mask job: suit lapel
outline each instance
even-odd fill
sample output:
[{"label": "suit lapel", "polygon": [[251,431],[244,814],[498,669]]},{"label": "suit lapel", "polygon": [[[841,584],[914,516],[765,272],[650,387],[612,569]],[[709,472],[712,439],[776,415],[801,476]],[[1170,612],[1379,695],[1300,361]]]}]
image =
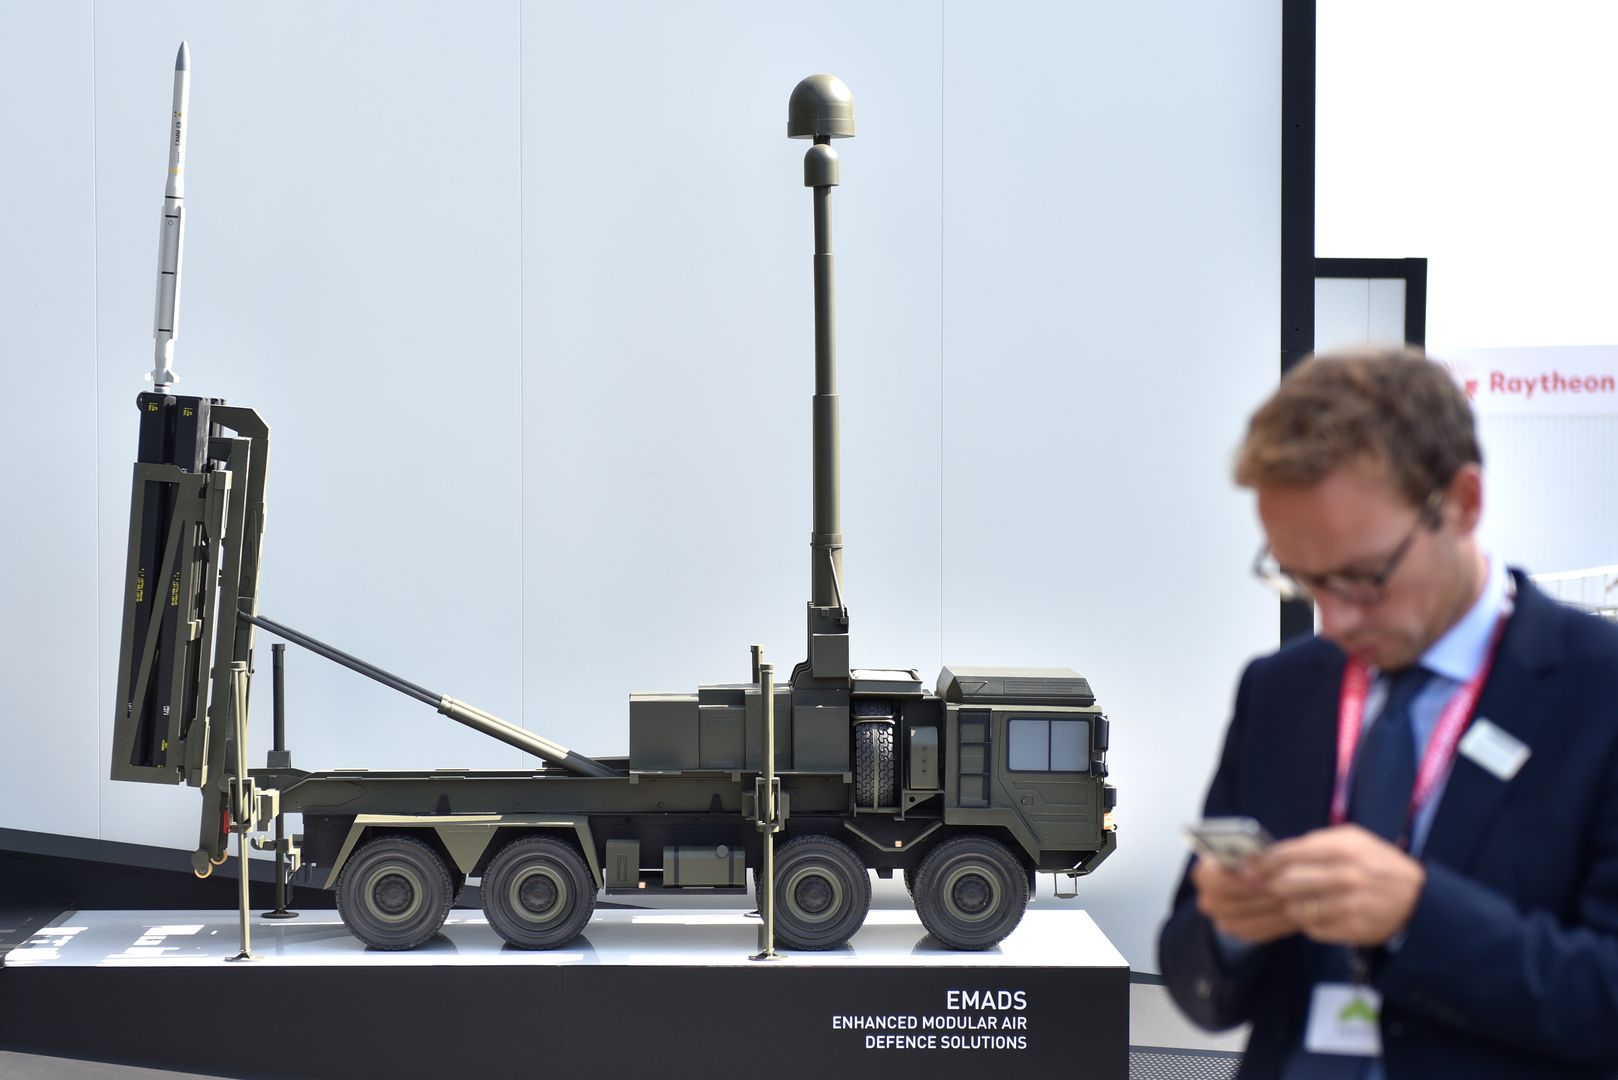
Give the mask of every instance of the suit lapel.
[{"label": "suit lapel", "polygon": [[1290,751],[1281,758],[1285,773],[1279,785],[1286,793],[1279,803],[1287,817],[1275,823],[1280,835],[1296,835],[1328,825],[1335,770],[1339,695],[1346,657],[1333,646],[1322,658],[1321,666],[1302,686],[1294,719],[1288,727],[1294,738]]},{"label": "suit lapel", "polygon": [[[1506,629],[1496,658],[1473,718],[1486,718],[1533,750],[1545,726],[1545,719],[1554,705],[1554,695],[1541,689],[1557,666],[1554,603],[1517,572],[1517,605]],[[1466,757],[1458,755],[1434,816],[1432,827],[1422,857],[1456,868],[1468,868],[1491,829],[1509,784]]]}]

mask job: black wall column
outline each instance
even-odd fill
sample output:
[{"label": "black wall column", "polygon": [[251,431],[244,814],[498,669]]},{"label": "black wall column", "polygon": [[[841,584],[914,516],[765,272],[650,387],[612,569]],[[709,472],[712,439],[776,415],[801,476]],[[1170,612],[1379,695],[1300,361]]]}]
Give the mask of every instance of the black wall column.
[{"label": "black wall column", "polygon": [[[1280,270],[1281,302],[1280,367],[1283,374],[1314,350],[1315,142],[1316,10],[1315,0],[1282,0],[1281,266]],[[1280,614],[1280,640],[1313,633],[1313,607],[1307,602],[1282,602]]]}]

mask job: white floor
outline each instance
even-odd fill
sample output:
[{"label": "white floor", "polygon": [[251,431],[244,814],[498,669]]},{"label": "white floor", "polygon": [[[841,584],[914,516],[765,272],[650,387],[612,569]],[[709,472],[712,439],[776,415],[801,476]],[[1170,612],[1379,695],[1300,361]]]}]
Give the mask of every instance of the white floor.
[{"label": "white floor", "polygon": [[[745,966],[756,949],[760,922],[738,909],[598,910],[580,940],[563,949],[530,952],[505,946],[478,911],[452,911],[440,936],[417,950],[398,952],[370,950],[344,930],[335,911],[304,911],[298,919],[276,922],[254,916],[250,930],[253,957],[257,963],[282,966],[383,965],[570,965]],[[791,952],[779,964],[797,966],[1126,967],[1124,960],[1083,911],[1029,911],[1016,931],[996,948],[970,954],[942,948],[928,936],[913,911],[875,910],[846,947],[828,952]],[[84,911],[67,913],[6,956],[6,967],[71,966],[162,966],[219,964],[240,951],[239,921],[234,913],[215,911]]]}]

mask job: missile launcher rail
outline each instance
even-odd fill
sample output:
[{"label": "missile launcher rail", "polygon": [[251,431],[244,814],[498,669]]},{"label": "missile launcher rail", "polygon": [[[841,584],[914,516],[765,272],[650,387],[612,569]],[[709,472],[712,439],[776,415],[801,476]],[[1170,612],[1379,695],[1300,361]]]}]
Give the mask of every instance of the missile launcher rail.
[{"label": "missile launcher rail", "polygon": [[[269,430],[256,413],[213,399],[142,393],[139,450],[134,473],[112,767],[113,779],[198,787],[203,803],[194,871],[204,877],[227,858],[229,843],[275,849],[278,886],[302,864],[335,893],[345,926],[378,949],[414,948],[436,935],[463,884],[477,877],[488,922],[513,946],[553,949],[574,939],[589,921],[597,894],[743,893],[751,869],[764,918],[759,958],[772,957],[775,940],[797,950],[838,948],[860,928],[870,904],[870,872],[902,875],[926,928],[953,949],[987,949],[1018,925],[1039,871],[1056,873],[1063,897],[1115,850],[1114,791],[1106,782],[1109,723],[1085,679],[1070,670],[946,667],[929,688],[916,670],[852,668],[842,576],[829,199],[840,169],[830,140],[854,134],[852,100],[840,80],[820,74],[800,82],[789,101],[789,136],[813,139],[804,163],[815,211],[816,390],[813,402],[814,488],[807,654],[779,687],[756,645],[748,681],[701,686],[694,694],[632,694],[627,758],[589,758],[449,696],[429,690],[259,613],[258,592]],[[257,629],[314,652],[544,761],[532,771],[295,770],[281,739],[282,646],[276,646],[277,740],[266,768],[249,768],[246,753],[254,642]],[[242,876],[242,959],[251,956],[245,872]],[[304,834],[286,838],[281,817],[302,813]]]}]

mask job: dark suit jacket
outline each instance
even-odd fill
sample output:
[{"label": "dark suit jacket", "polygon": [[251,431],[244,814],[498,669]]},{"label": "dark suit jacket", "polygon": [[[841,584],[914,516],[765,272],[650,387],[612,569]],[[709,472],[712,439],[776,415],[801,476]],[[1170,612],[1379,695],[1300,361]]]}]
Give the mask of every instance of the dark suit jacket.
[{"label": "dark suit jacket", "polygon": [[[1413,1077],[1501,1078],[1618,1076],[1618,626],[1556,604],[1515,571],[1517,600],[1475,715],[1488,718],[1531,747],[1531,756],[1511,781],[1502,781],[1467,758],[1457,757],[1421,856],[1428,878],[1400,948],[1374,956],[1371,979],[1382,994],[1384,1062],[1389,1080]],[[1280,839],[1327,825],[1334,771],[1338,697],[1346,657],[1335,645],[1310,638],[1253,662],[1242,676],[1221,760],[1206,799],[1206,816],[1252,815]],[[1161,968],[1174,999],[1196,1023],[1214,1029],[1253,1023],[1241,1077],[1275,1077],[1300,1037],[1308,1006],[1308,980],[1318,949],[1299,935],[1258,948],[1233,966],[1222,963],[1210,923],[1195,910],[1195,893],[1184,878],[1159,941]]]}]

